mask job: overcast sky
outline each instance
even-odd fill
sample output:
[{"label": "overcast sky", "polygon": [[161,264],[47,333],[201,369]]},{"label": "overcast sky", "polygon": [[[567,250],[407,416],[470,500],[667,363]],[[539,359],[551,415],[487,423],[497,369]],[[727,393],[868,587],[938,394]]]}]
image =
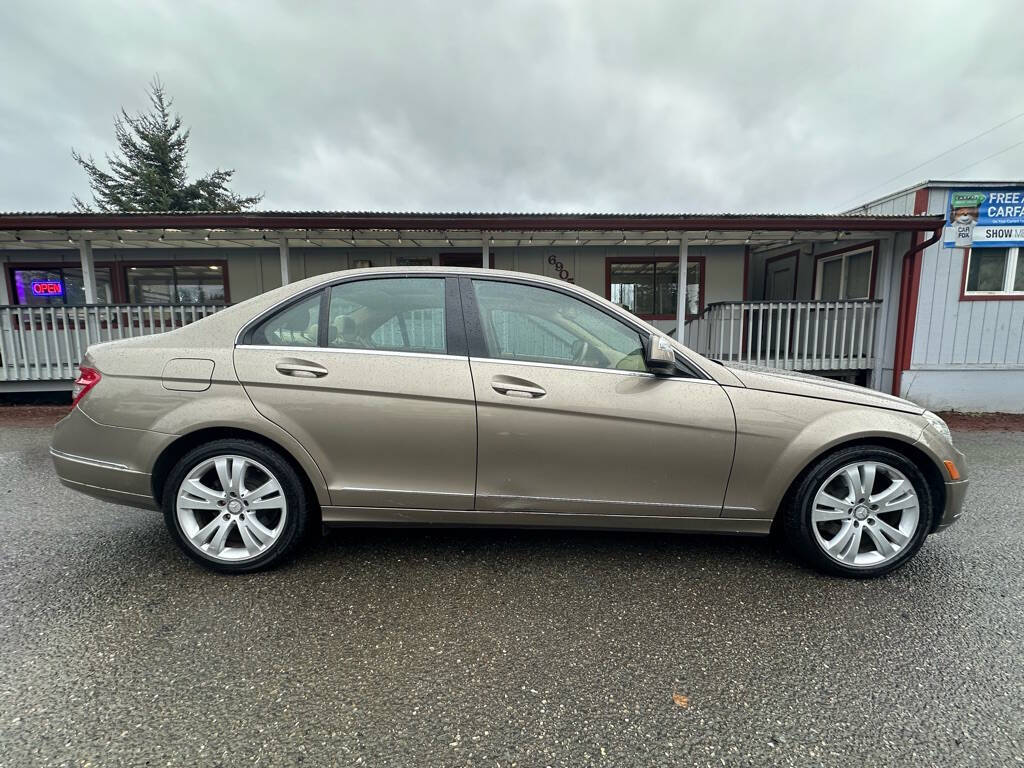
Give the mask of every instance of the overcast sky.
[{"label": "overcast sky", "polygon": [[[1024,139],[1024,116],[898,180],[890,178],[1024,111],[1024,53],[1019,2],[653,2],[429,0],[422,2],[204,2],[137,0],[66,3],[2,0],[0,21],[0,210],[70,210],[72,194],[89,195],[84,175],[71,159],[71,148],[100,157],[113,147],[112,118],[122,104],[131,111],[146,107],[145,84],[159,72],[191,132],[191,170],[234,167],[236,192],[265,192],[264,209],[488,210],[648,212],[807,212],[839,210],[926,178],[944,178]],[[1023,145],[957,173],[956,178],[1024,178]]]}]

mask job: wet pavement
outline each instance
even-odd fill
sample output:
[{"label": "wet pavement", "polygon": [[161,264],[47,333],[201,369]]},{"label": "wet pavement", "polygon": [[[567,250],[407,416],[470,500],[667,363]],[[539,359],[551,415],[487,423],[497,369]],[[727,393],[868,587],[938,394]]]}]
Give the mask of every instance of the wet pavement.
[{"label": "wet pavement", "polygon": [[0,428],[0,766],[88,765],[640,766],[663,765],[732,766],[1008,766],[1024,762],[1024,533],[1024,432],[959,432],[955,438],[970,459],[973,482],[964,519],[947,532],[930,538],[916,560],[890,577],[861,583],[824,577],[802,567],[773,540],[636,533],[482,530],[352,530],[314,540],[294,563],[269,573],[225,578],[199,569],[173,546],[158,514],[88,500],[56,483],[47,454],[48,426]]}]

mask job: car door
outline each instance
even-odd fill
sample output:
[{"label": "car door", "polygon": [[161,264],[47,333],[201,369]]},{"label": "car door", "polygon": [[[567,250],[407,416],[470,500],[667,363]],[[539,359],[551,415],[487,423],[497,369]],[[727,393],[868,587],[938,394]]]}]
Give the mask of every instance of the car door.
[{"label": "car door", "polygon": [[297,299],[247,330],[234,354],[236,374],[259,412],[294,436],[309,451],[325,477],[334,506],[468,510],[473,508],[476,461],[476,427],[475,406],[456,277],[392,275],[344,280]]},{"label": "car door", "polygon": [[646,371],[643,350],[645,335],[596,302],[590,303],[573,293],[513,279],[463,278],[461,284],[478,410],[478,510],[621,515],[719,517],[734,454],[735,422],[730,402],[717,382],[698,376],[656,376]]}]

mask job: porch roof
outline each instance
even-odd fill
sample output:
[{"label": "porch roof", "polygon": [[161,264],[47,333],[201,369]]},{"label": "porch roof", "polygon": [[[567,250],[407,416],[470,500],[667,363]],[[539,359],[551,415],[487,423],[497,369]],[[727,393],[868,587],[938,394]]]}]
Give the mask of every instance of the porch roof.
[{"label": "porch roof", "polygon": [[943,225],[943,216],[738,214],[699,214],[501,213],[264,211],[239,213],[174,212],[116,213],[36,212],[0,213],[0,248],[37,249],[64,247],[86,239],[98,248],[167,247],[271,247],[283,238],[299,245],[357,247],[480,247],[485,241],[494,248],[522,245],[653,245],[678,243],[685,234],[693,244],[743,244],[765,248],[791,241],[832,241],[859,235],[932,230]]}]

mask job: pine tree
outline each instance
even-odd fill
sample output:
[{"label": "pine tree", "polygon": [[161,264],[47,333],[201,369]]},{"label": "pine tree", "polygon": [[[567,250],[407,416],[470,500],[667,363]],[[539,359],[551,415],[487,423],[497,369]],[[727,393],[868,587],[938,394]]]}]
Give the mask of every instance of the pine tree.
[{"label": "pine tree", "polygon": [[[171,113],[172,101],[159,78],[154,78],[149,87],[150,111],[131,116],[123,107],[115,121],[115,136],[120,152],[105,157],[110,171],[101,169],[91,156],[87,159],[72,148],[72,157],[86,171],[92,191],[95,209],[101,212],[177,211],[241,211],[254,207],[264,195],[244,197],[233,192],[227,187],[235,171],[218,169],[191,182],[187,179],[189,129],[183,129],[180,115]],[[94,209],[75,196],[73,200],[76,210],[89,213]]]}]

